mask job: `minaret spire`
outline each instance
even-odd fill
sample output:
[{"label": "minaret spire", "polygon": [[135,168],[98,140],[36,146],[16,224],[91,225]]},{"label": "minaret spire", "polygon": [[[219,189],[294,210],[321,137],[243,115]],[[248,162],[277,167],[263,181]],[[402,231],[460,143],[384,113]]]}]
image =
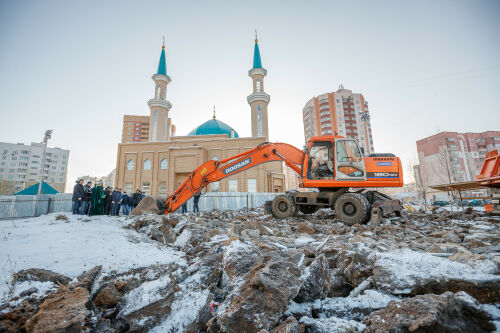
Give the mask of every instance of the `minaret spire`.
[{"label": "minaret spire", "polygon": [[165,38],[163,35],[163,40],[161,54],[157,72],[152,77],[153,81],[155,82],[154,97],[147,102],[150,109],[150,111],[149,142],[163,142],[170,141],[170,132],[171,128],[169,116],[169,112],[172,107],[171,103],[167,99],[167,85],[171,82],[171,78],[167,74],[166,67],[165,44]]},{"label": "minaret spire", "polygon": [[215,106],[214,104],[213,111],[213,119],[216,119]]},{"label": "minaret spire", "polygon": [[260,53],[258,42],[257,30],[255,30],[255,42],[254,49],[253,66],[248,73],[253,82],[253,92],[246,98],[251,108],[251,115],[252,137],[264,137],[269,141],[268,126],[268,114],[267,107],[270,101],[270,96],[264,91],[264,78],[267,74],[267,70],[262,67],[262,63]]}]

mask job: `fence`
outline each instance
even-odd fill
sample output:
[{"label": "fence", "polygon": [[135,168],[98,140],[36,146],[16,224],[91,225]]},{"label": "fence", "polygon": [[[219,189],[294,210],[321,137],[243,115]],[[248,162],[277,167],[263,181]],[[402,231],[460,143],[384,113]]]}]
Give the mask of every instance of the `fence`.
[{"label": "fence", "polygon": [[[72,208],[72,194],[68,193],[56,194],[50,195],[46,194],[38,195],[8,195],[0,195],[0,219],[32,217],[55,212],[71,212]],[[200,210],[232,210],[244,208],[255,208],[263,205],[267,200],[271,200],[280,193],[258,193],[236,192],[209,192],[201,196],[199,203]],[[192,211],[192,198],[188,203],[188,211]]]}]

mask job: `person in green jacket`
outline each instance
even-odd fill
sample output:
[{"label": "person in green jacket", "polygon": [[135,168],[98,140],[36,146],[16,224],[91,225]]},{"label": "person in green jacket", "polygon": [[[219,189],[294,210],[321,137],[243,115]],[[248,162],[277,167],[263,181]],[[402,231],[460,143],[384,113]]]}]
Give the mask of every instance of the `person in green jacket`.
[{"label": "person in green jacket", "polygon": [[89,215],[103,215],[104,213],[105,195],[103,189],[103,182],[99,180],[92,190],[91,203],[91,214]]}]

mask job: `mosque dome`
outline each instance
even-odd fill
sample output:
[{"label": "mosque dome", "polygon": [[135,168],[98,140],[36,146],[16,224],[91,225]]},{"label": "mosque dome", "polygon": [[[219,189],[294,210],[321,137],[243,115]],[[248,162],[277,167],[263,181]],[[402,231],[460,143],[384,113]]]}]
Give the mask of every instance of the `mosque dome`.
[{"label": "mosque dome", "polygon": [[239,136],[237,132],[231,127],[223,122],[218,120],[214,118],[207,121],[202,124],[194,129],[188,134],[189,136],[202,135],[226,134],[231,138],[231,131],[235,132],[234,133],[234,138],[238,138]]}]

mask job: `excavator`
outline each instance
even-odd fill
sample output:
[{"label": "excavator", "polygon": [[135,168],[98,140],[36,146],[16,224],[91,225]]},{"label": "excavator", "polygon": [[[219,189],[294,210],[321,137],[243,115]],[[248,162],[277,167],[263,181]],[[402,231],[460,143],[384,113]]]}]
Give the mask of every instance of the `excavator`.
[{"label": "excavator", "polygon": [[310,191],[291,191],[278,195],[271,201],[265,204],[265,213],[272,213],[275,218],[283,219],[295,215],[299,211],[304,214],[313,214],[321,208],[329,208],[335,211],[336,217],[345,224],[368,223],[378,224],[381,218],[393,213],[400,217],[402,209],[401,203],[374,189],[384,187],[403,187],[403,173],[400,159],[392,154],[373,154],[363,156],[357,141],[341,136],[315,136],[306,143],[303,150],[285,143],[263,143],[252,149],[219,161],[210,160],[202,164],[192,172],[173,194],[168,197],[165,203],[165,215],[174,212],[195,194],[203,194],[202,190],[209,184],[234,175],[263,163],[274,161],[283,161],[300,176],[299,187]]},{"label": "excavator", "polygon": [[491,203],[486,205],[486,211],[494,215],[500,215],[500,156],[498,150],[494,150],[487,153],[480,173],[477,177],[477,183],[482,186],[489,187],[492,198]]}]

